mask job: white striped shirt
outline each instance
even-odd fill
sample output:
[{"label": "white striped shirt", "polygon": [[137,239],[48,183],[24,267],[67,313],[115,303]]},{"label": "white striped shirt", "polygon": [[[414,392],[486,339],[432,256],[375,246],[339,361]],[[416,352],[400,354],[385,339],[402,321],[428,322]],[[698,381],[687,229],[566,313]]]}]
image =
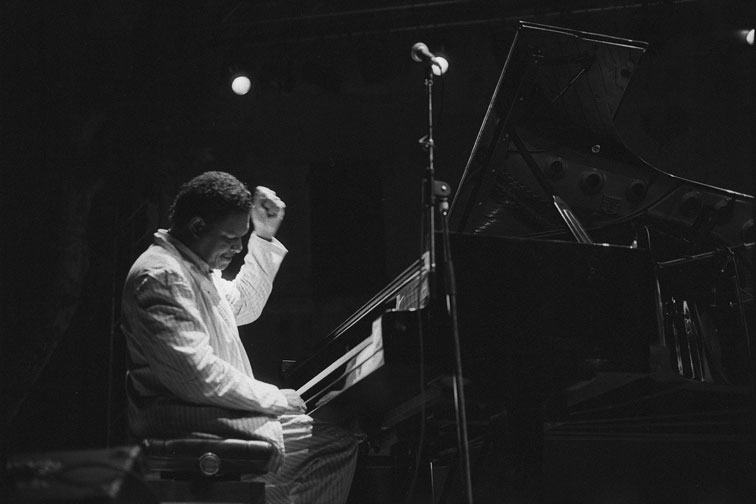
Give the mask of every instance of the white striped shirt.
[{"label": "white striped shirt", "polygon": [[222,279],[220,270],[211,271],[207,263],[166,231],[160,229],[155,235],[155,242],[136,260],[126,279],[122,301],[122,326],[129,350],[129,424],[133,434],[138,437],[200,435],[270,440],[284,453],[281,425],[277,418],[288,404],[277,386],[256,380],[237,328],[258,318],[271,292],[273,280],[288,250],[276,240],[269,242],[251,234],[243,266],[233,281]]}]

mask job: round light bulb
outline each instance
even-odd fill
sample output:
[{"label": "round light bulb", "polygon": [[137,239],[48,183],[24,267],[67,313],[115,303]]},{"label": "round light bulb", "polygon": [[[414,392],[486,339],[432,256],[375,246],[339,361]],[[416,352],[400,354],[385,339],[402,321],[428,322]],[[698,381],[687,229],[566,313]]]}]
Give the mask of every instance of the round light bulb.
[{"label": "round light bulb", "polygon": [[234,93],[241,96],[247,94],[251,88],[251,81],[247,76],[241,75],[235,77],[232,81],[231,86]]},{"label": "round light bulb", "polygon": [[755,33],[755,29],[751,29],[747,32],[746,36],[746,40],[747,44],[752,46],[754,45]]}]

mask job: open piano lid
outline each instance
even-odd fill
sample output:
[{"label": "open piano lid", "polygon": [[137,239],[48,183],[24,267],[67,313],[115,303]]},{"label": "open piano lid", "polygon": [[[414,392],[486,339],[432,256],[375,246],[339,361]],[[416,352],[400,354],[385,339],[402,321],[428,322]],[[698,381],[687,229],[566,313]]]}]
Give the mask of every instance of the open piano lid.
[{"label": "open piano lid", "polygon": [[[641,216],[676,227],[683,234],[715,236],[717,242],[732,244],[753,241],[752,197],[675,177],[650,166],[625,146],[616,129],[614,119],[629,83],[647,47],[647,43],[596,34],[521,22],[516,34],[454,198],[450,214],[451,230],[488,235],[572,240],[563,216],[555,208],[554,200],[563,201],[594,240],[629,246],[633,238],[627,233],[603,233],[597,230]],[[697,249],[705,249],[713,245],[709,243]]]}]

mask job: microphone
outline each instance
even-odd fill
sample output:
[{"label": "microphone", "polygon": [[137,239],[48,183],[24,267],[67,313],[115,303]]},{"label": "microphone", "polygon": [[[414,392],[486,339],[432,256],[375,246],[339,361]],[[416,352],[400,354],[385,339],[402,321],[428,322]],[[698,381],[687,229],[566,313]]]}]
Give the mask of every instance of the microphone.
[{"label": "microphone", "polygon": [[430,51],[427,45],[421,42],[418,42],[413,45],[411,49],[411,56],[414,61],[430,65],[434,74],[439,76],[443,74],[448,70],[449,64],[445,57],[437,56]]}]

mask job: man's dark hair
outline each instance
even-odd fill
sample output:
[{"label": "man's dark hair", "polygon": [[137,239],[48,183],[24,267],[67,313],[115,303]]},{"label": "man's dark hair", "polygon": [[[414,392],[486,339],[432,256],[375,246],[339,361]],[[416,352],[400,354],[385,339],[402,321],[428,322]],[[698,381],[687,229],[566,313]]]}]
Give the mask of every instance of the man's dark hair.
[{"label": "man's dark hair", "polygon": [[193,217],[198,216],[210,223],[234,213],[249,212],[252,206],[252,196],[246,185],[230,174],[217,171],[209,171],[195,177],[182,185],[177,194],[169,210],[169,217],[171,226],[182,227]]}]

